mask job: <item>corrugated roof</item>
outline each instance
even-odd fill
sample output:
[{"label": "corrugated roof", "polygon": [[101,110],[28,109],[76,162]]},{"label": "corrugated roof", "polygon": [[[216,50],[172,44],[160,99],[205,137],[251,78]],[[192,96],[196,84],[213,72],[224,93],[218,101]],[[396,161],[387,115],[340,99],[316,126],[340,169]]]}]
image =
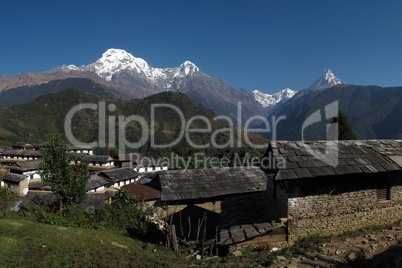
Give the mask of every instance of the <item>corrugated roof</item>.
[{"label": "corrugated roof", "polygon": [[[276,180],[285,180],[324,176],[331,176],[349,174],[370,173],[402,170],[402,140],[370,140],[368,141],[331,141],[299,142],[281,141],[271,142],[265,156],[269,158],[270,154],[276,159],[274,167],[268,168],[277,171]],[[272,159],[264,164],[266,165],[269,161],[273,164]],[[279,164],[280,162],[285,165]]]},{"label": "corrugated roof", "polygon": [[190,200],[246,193],[262,191],[266,190],[267,176],[261,169],[253,167],[228,167],[226,168],[198,169],[188,170],[176,170],[166,171],[160,174],[160,181],[162,189],[161,201],[167,201]]}]

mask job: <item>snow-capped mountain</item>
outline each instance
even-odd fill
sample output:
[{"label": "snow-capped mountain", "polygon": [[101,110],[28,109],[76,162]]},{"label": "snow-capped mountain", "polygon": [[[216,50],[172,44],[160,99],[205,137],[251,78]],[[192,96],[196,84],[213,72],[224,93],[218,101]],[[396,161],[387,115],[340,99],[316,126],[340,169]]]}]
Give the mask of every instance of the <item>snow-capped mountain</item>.
[{"label": "snow-capped mountain", "polygon": [[269,94],[263,93],[258,90],[256,90],[252,91],[256,100],[266,109],[270,109],[277,105],[278,104],[283,102],[293,97],[293,96],[298,92],[290,89],[291,88],[286,88],[274,94]]},{"label": "snow-capped mountain", "polygon": [[67,72],[72,70],[95,73],[106,81],[111,81],[116,79],[123,74],[127,74],[145,81],[154,86],[156,85],[164,89],[164,90],[177,89],[184,85],[183,81],[190,76],[199,75],[203,75],[198,67],[190,61],[186,61],[178,67],[172,68],[155,68],[150,66],[144,59],[135,57],[131,54],[122,49],[117,49],[111,48],[102,54],[102,57],[95,62],[91,64],[78,67],[74,65],[64,65],[52,70],[53,72],[62,71]]},{"label": "snow-capped mountain", "polygon": [[330,88],[336,85],[343,84],[343,82],[337,77],[334,74],[330,69],[324,69],[324,74],[309,87],[309,89],[316,90],[323,90],[329,88]]},{"label": "snow-capped mountain", "polygon": [[[274,94],[267,94],[263,93],[258,90],[252,91],[254,97],[264,108],[267,112],[269,111],[271,112],[275,107],[275,109],[298,93],[298,91],[292,90],[290,88],[286,88]],[[307,89],[314,90],[323,90],[340,84],[344,84],[339,78],[335,76],[333,72],[329,69],[324,69],[324,74]]]},{"label": "snow-capped mountain", "polygon": [[75,65],[64,65],[50,71],[51,74],[70,74],[74,77],[77,73],[95,76],[108,86],[114,88],[118,93],[127,98],[141,98],[165,91],[175,91],[183,93],[190,97],[194,101],[213,111],[218,115],[227,115],[236,122],[241,122],[236,118],[238,103],[242,102],[242,120],[246,120],[251,116],[258,115],[265,116],[266,112],[258,103],[251,92],[233,87],[229,85],[220,79],[209,76],[201,72],[199,68],[190,61],[186,61],[178,67],[168,68],[156,68],[151,66],[143,59],[136,57],[124,50],[112,48],[103,53],[101,57],[96,62],[78,67]]}]

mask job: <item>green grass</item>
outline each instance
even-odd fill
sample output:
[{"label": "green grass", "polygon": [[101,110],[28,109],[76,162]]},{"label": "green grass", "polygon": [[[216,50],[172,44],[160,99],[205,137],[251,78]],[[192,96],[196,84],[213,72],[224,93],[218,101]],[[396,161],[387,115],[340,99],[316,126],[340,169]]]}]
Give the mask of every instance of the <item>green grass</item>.
[{"label": "green grass", "polygon": [[61,227],[36,223],[25,220],[8,220],[4,219],[0,221],[0,266],[3,267],[187,267],[190,263],[186,262],[185,258],[161,247],[139,241],[111,231]]}]

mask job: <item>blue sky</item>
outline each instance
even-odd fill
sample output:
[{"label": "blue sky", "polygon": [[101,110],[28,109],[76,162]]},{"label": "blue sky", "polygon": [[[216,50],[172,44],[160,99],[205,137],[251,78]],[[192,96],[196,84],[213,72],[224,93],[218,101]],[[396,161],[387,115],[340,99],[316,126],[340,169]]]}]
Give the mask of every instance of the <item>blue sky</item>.
[{"label": "blue sky", "polygon": [[108,48],[122,48],[137,57],[142,57],[153,67],[175,67],[187,60],[194,62],[204,73],[221,78],[233,86],[273,93],[286,87],[301,89],[308,87],[321,75],[324,68],[330,68],[341,79],[352,84],[391,86],[402,86],[402,1],[373,1],[275,0],[226,1],[220,0],[118,1],[24,1],[16,0],[0,2],[1,41],[0,46],[0,74],[12,74],[44,71],[63,64],[73,64],[80,65],[92,63]]}]

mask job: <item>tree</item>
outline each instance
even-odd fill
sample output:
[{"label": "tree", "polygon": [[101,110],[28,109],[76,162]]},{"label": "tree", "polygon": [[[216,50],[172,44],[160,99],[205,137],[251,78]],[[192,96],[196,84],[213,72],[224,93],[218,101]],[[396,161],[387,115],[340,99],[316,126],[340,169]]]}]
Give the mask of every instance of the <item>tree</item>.
[{"label": "tree", "polygon": [[85,186],[89,177],[88,166],[86,159],[83,155],[73,154],[68,153],[66,144],[60,135],[48,135],[42,148],[43,154],[43,159],[40,167],[43,172],[43,181],[50,186],[59,201],[59,209],[63,210],[64,206],[68,206],[81,203],[85,198]]},{"label": "tree", "polygon": [[338,140],[355,140],[357,137],[353,130],[351,125],[348,120],[347,116],[341,111],[340,112],[339,110],[338,115],[335,119],[334,117],[333,123],[338,123]]}]

